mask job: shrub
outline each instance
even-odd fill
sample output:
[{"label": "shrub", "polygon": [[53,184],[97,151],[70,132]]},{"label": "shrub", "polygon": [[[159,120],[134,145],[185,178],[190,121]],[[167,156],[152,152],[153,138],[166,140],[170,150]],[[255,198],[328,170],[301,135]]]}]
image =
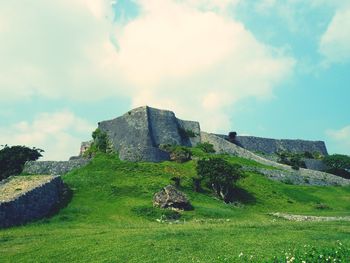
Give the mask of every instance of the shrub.
[{"label": "shrub", "polygon": [[10,147],[6,145],[0,151],[0,181],[12,175],[17,175],[21,173],[23,169],[24,165],[27,161],[34,161],[41,157],[43,150],[36,148],[29,148],[25,146],[14,146]]},{"label": "shrub", "polygon": [[108,153],[113,153],[113,149],[112,145],[109,140],[108,135],[104,132],[97,128],[92,134],[93,141],[89,149],[84,152],[84,157],[93,157],[97,152]]},{"label": "shrub", "polygon": [[335,169],[342,169],[347,170],[345,169],[350,169],[350,156],[338,154],[333,154],[335,155],[331,155],[324,157],[323,162],[329,167]]},{"label": "shrub", "polygon": [[213,190],[216,195],[227,203],[232,201],[234,185],[237,180],[242,177],[241,166],[236,164],[231,164],[223,159],[219,158],[212,158],[208,159],[198,160],[197,171],[197,175],[206,183],[207,187]]},{"label": "shrub", "polygon": [[207,142],[202,143],[197,144],[197,146],[195,146],[203,151],[203,152],[208,153],[215,153],[214,146],[211,144]]},{"label": "shrub", "polygon": [[179,127],[178,130],[180,137],[183,139],[193,138],[197,136],[199,134],[197,134],[191,130],[189,129],[185,129],[181,127]]},{"label": "shrub", "polygon": [[325,165],[329,167],[330,168],[326,171],[341,177],[350,179],[350,156],[337,154],[333,154],[335,155],[331,155],[324,157],[323,161]]},{"label": "shrub", "polygon": [[160,149],[169,153],[170,155],[170,160],[180,163],[182,163],[191,160],[191,158],[192,154],[190,150],[183,146],[171,145],[167,144],[163,144],[159,146],[159,150]]},{"label": "shrub", "polygon": [[293,170],[298,170],[301,168],[306,168],[305,162],[303,161],[304,153],[303,154],[284,152],[280,152],[275,154],[279,155],[278,156],[278,162],[284,164],[291,166]]},{"label": "shrub", "polygon": [[191,160],[191,155],[192,155],[191,151],[184,147],[180,146],[175,146],[170,153],[170,160],[181,163]]}]

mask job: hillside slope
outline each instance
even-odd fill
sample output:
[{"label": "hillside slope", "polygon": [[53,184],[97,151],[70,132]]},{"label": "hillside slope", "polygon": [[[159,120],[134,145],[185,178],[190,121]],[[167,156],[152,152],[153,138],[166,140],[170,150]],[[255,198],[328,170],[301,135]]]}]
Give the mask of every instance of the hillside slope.
[{"label": "hillside slope", "polygon": [[[260,175],[250,172],[239,184],[236,203],[228,205],[213,197],[209,192],[201,193],[193,193],[191,186],[191,177],[195,175],[195,161],[179,164],[171,162],[157,163],[136,163],[122,162],[115,156],[99,155],[85,167],[65,175],[63,179],[73,191],[73,197],[71,203],[54,217],[24,226],[4,230],[0,230],[0,262],[120,262],[144,262],[241,262],[240,254],[253,255],[253,261],[261,262],[279,255],[284,256],[285,251],[296,248],[303,249],[305,245],[323,247],[336,246],[336,241],[340,240],[346,245],[350,245],[350,222],[291,222],[269,216],[269,212],[282,212],[296,214],[345,216],[350,215],[350,187],[314,187],[287,185],[279,182],[271,181]],[[182,177],[182,189],[190,199],[195,209],[187,212],[182,212],[178,221],[166,221],[177,215],[174,212],[151,207],[153,194],[169,183],[170,178],[175,175]],[[222,157],[233,163],[243,164],[247,166],[270,168],[250,160],[224,155]],[[194,154],[202,157],[207,154],[194,149]]]}]

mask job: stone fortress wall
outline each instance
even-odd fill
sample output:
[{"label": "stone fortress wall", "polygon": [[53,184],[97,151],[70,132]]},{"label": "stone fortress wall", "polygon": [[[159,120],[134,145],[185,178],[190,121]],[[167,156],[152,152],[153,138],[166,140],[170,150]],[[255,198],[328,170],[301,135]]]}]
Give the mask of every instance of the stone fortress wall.
[{"label": "stone fortress wall", "polygon": [[[200,127],[198,122],[181,120],[177,118],[172,111],[164,110],[160,110],[146,106],[134,109],[119,117],[114,119],[100,122],[98,124],[99,129],[107,134],[113,146],[114,150],[118,153],[121,160],[159,162],[171,159],[168,153],[163,151],[158,147],[163,144],[194,146],[200,141]],[[188,130],[196,136],[191,137],[186,134]]]},{"label": "stone fortress wall", "polygon": [[[250,151],[257,152],[261,152],[267,154],[275,154],[273,153],[284,151],[292,153],[301,153],[308,152],[312,153],[317,152],[325,156],[328,155],[327,149],[325,143],[322,141],[293,140],[291,139],[274,139],[266,138],[251,136],[236,136],[234,142],[237,145]],[[222,135],[218,134],[217,136],[228,140],[228,135]]]},{"label": "stone fortress wall", "polygon": [[[11,195],[11,198],[7,197],[0,200],[0,228],[4,228],[23,224],[34,220],[41,219],[56,210],[60,202],[63,189],[63,183],[60,177],[50,176],[49,177],[41,176],[43,177],[39,183],[31,188],[20,192],[18,188],[13,191],[19,191],[19,194]],[[0,186],[1,191],[6,191],[6,182],[2,182]],[[13,178],[7,178],[10,180]]]},{"label": "stone fortress wall", "polygon": [[49,175],[63,175],[69,172],[74,169],[79,168],[84,166],[90,162],[90,159],[80,158],[75,158],[77,159],[72,159],[68,161],[27,161],[24,167],[23,174],[42,175],[48,174]]}]

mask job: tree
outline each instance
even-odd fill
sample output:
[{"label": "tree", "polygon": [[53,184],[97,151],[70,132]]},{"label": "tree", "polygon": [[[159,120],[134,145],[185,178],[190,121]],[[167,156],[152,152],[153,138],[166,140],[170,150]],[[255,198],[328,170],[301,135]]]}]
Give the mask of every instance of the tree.
[{"label": "tree", "polygon": [[6,144],[0,151],[0,181],[12,175],[18,175],[23,171],[24,165],[27,161],[34,161],[41,157],[43,150],[36,148],[29,148],[25,146],[14,146],[10,147]]},{"label": "tree", "polygon": [[349,170],[350,168],[350,156],[338,154],[333,154],[335,155],[331,155],[324,157],[323,161],[327,166],[331,168],[338,169]]},{"label": "tree", "polygon": [[98,127],[92,134],[92,139],[93,137],[94,142],[93,142],[97,149],[98,150],[101,152],[105,153],[107,152],[108,144],[108,137],[106,133],[101,131]]},{"label": "tree", "polygon": [[350,156],[338,154],[333,154],[335,155],[331,155],[324,157],[323,161],[328,168],[327,172],[340,176],[344,178],[350,179]]},{"label": "tree", "polygon": [[216,195],[227,203],[231,201],[233,193],[234,185],[238,179],[240,179],[243,175],[241,170],[241,166],[236,164],[231,164],[221,158],[212,158],[208,159],[198,160],[197,173],[199,178],[203,179],[207,186],[213,190]]}]

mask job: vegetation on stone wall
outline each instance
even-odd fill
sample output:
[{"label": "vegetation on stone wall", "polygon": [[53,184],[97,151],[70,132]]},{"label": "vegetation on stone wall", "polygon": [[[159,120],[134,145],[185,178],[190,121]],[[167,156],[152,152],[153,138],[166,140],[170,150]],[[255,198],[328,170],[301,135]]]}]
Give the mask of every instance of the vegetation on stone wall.
[{"label": "vegetation on stone wall", "polygon": [[197,134],[191,130],[189,129],[185,129],[181,127],[179,127],[178,130],[179,133],[181,138],[184,139],[193,138],[197,136],[199,134]]},{"label": "vegetation on stone wall", "polygon": [[100,152],[101,153],[111,153],[113,152],[113,148],[110,142],[107,134],[99,129],[98,127],[96,130],[92,132],[93,143],[91,145],[84,153],[84,157],[88,157],[90,158],[96,155],[96,153]]},{"label": "vegetation on stone wall", "polygon": [[190,160],[191,160],[191,155],[192,155],[191,151],[187,148],[183,146],[166,144],[163,144],[158,147],[162,150],[169,153],[170,155],[170,160],[173,161],[180,163],[186,162]]},{"label": "vegetation on stone wall", "polygon": [[207,143],[209,142],[205,142],[203,143],[198,143],[196,147],[200,149],[204,152],[207,153],[215,153],[215,150],[213,144]]},{"label": "vegetation on stone wall", "polygon": [[305,157],[305,153],[299,154],[287,152],[279,152],[275,154],[279,155],[278,156],[278,161],[279,163],[288,165],[292,167],[293,169],[298,170],[301,168],[306,168],[305,161],[304,163],[303,158]]},{"label": "vegetation on stone wall", "polygon": [[12,175],[17,175],[21,173],[23,169],[24,165],[27,161],[32,161],[36,160],[42,156],[43,150],[36,148],[29,148],[25,146],[14,146],[10,147],[6,144],[0,151],[0,181]]}]

